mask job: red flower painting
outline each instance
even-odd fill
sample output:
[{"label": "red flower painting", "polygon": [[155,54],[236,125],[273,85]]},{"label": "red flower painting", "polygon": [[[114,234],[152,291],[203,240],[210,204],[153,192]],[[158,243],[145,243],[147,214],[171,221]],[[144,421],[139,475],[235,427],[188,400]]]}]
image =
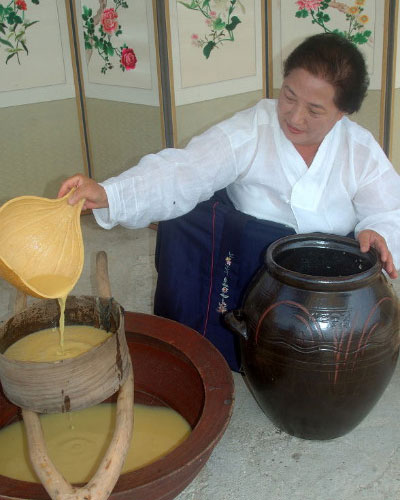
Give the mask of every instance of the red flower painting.
[{"label": "red flower painting", "polygon": [[128,9],[128,3],[124,0],[113,0],[114,7],[105,9],[106,0],[99,0],[99,7],[96,13],[93,9],[83,5],[82,20],[83,18],[83,29],[87,63],[89,64],[93,51],[96,51],[103,61],[103,65],[100,72],[104,74],[109,70],[113,69],[114,65],[112,59],[117,56],[119,60],[119,66],[122,71],[135,69],[138,61],[137,57],[133,49],[124,44],[116,45],[115,39],[124,33],[119,20],[118,9]]},{"label": "red flower painting", "polygon": [[121,60],[121,64],[126,70],[130,70],[136,68],[137,58],[133,49],[129,48],[124,48],[122,49]]},{"label": "red flower painting", "polygon": [[27,10],[27,5],[25,1],[26,0],[16,0],[15,3],[16,7],[21,10]]}]

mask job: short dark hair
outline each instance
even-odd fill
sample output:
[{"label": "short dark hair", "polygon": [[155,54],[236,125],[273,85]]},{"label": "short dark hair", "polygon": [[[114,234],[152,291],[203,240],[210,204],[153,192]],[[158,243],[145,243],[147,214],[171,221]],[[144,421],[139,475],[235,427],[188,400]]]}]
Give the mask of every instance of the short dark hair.
[{"label": "short dark hair", "polygon": [[334,103],[340,111],[349,114],[359,110],[366,94],[369,83],[369,79],[364,57],[355,44],[340,35],[332,33],[321,33],[307,38],[291,52],[284,64],[284,77],[286,77],[295,69],[301,68],[333,85],[335,92]]}]

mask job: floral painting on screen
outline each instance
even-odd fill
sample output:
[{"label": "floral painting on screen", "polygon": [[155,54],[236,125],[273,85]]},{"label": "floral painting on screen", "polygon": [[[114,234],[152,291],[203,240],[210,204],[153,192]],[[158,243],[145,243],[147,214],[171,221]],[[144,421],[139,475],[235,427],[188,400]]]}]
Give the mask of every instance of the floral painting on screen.
[{"label": "floral painting on screen", "polygon": [[203,54],[206,59],[209,58],[213,50],[220,48],[227,42],[235,42],[234,32],[242,20],[238,17],[240,10],[244,15],[245,9],[240,0],[203,0],[179,1],[178,3],[191,10],[198,12],[202,19],[202,23],[198,33],[193,33],[191,39],[193,45],[202,49]]},{"label": "floral painting on screen", "polygon": [[29,29],[40,21],[29,18],[32,10],[33,15],[32,7],[39,4],[39,0],[30,0],[30,4],[25,0],[12,0],[5,3],[0,1],[0,46],[5,52],[5,65],[11,60],[21,64],[23,55],[28,57],[29,53]]},{"label": "floral painting on screen", "polygon": [[[310,18],[312,23],[321,27],[325,32],[338,34],[346,38],[355,44],[364,44],[368,42],[372,34],[371,30],[367,28],[369,17],[365,14],[364,9],[367,0],[356,0],[351,3],[334,1],[335,0],[299,0],[295,2],[298,8],[297,12],[295,13],[296,17],[301,19]],[[332,8],[345,16],[346,28],[342,29],[335,28],[331,24],[331,18],[330,14]]]},{"label": "floral painting on screen", "polygon": [[108,71],[113,69],[116,63],[122,71],[131,70],[135,69],[138,61],[134,50],[125,43],[120,42],[119,38],[123,33],[123,28],[119,22],[119,9],[128,9],[128,3],[123,0],[113,0],[112,7],[107,8],[107,0],[98,0],[99,5],[97,11],[84,5],[82,7],[83,30],[86,56],[87,64],[89,64],[93,51],[96,51],[101,58],[103,62],[100,72],[104,74]]}]

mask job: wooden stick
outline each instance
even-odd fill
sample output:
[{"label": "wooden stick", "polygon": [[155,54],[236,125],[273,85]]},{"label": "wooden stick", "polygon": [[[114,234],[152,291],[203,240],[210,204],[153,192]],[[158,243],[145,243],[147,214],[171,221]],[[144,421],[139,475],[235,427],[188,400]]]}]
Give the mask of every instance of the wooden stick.
[{"label": "wooden stick", "polygon": [[14,313],[17,314],[21,312],[27,307],[27,295],[22,291],[18,289],[17,290],[17,294],[15,299],[14,308]]},{"label": "wooden stick", "polygon": [[97,290],[100,297],[110,298],[112,296],[109,278],[108,269],[108,265],[107,254],[103,251],[99,251],[96,256],[96,272]]},{"label": "wooden stick", "polygon": [[31,410],[22,409],[22,414],[26,432],[30,459],[34,469],[42,484],[52,499],[63,499],[65,494],[73,494],[75,489],[66,481],[53,464],[48,455],[44,439],[42,428],[38,414]]},{"label": "wooden stick", "polygon": [[48,454],[39,417],[36,412],[29,410],[22,410],[23,417],[27,436],[30,458],[35,471],[46,491],[53,500],[86,500],[90,498],[98,500],[106,500],[110,495],[120,475],[132,438],[134,384],[132,367],[130,371],[128,378],[120,389],[117,402],[116,425],[112,440],[104,457],[97,471],[87,485],[81,488],[73,487],[60,473],[53,464]]}]

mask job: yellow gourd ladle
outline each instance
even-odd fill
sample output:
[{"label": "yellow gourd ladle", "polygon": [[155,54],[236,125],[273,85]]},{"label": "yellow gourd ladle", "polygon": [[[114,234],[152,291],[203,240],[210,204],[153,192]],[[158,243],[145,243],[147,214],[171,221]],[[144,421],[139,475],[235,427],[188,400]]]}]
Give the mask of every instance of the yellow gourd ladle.
[{"label": "yellow gourd ladle", "polygon": [[68,197],[72,194],[72,190],[64,198],[52,199],[34,196],[23,196],[11,199],[0,208],[0,276],[25,293],[35,297],[48,299],[61,297],[70,292],[78,280],[82,271],[84,259],[84,252],[80,220],[80,214],[84,199],[72,207],[68,202]]}]

